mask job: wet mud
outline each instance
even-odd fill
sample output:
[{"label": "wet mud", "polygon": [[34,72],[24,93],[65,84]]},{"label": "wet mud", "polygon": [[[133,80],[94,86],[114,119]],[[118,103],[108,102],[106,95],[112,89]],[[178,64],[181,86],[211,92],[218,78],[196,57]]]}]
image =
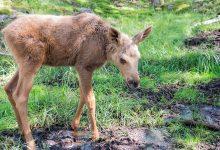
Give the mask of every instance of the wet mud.
[{"label": "wet mud", "polygon": [[[95,142],[90,139],[91,134],[87,130],[79,131],[77,135],[69,128],[67,128],[60,126],[52,126],[47,129],[33,129],[33,135],[36,141],[38,149],[42,149],[59,150],[63,149],[74,150],[80,149],[83,150],[97,149],[98,150],[112,150],[110,149],[119,150],[125,150],[130,149],[134,150],[145,149],[149,148],[150,149],[159,149],[164,150],[169,149],[173,146],[168,133],[165,128],[156,128],[152,129],[142,128],[115,127],[108,129],[103,129],[101,132],[101,138]],[[21,135],[17,133],[13,132],[6,131],[4,132],[0,132],[0,136],[3,137],[11,138],[16,141],[21,140]],[[23,149],[26,149],[25,144],[23,144]]]}]

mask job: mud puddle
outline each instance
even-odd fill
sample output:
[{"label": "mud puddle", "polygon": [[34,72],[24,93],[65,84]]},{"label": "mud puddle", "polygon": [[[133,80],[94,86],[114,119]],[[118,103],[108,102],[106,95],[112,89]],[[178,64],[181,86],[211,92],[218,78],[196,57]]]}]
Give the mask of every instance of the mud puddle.
[{"label": "mud puddle", "polygon": [[195,48],[201,45],[205,45],[207,47],[213,47],[213,46],[217,47],[218,50],[220,50],[220,29],[216,30],[208,32],[202,32],[195,36],[187,39],[185,39],[184,43],[187,47],[194,48]]}]

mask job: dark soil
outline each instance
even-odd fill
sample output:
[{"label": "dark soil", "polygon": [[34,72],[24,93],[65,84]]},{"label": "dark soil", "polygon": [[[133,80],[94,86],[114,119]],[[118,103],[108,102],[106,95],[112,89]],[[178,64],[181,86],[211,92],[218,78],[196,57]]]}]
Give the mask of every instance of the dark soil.
[{"label": "dark soil", "polygon": [[220,146],[220,139],[216,139],[218,140],[214,143],[209,144],[211,143],[201,143],[196,146],[196,149],[201,150],[218,150]]},{"label": "dark soil", "polygon": [[[176,145],[174,139],[171,138],[169,133],[166,129],[166,126],[159,128],[152,128],[150,129],[146,127],[137,128],[125,127],[114,127],[107,129],[101,129],[101,138],[95,142],[91,140],[91,134],[89,129],[80,129],[77,135],[71,130],[71,128],[59,125],[54,125],[45,129],[41,128],[33,129],[32,132],[38,149],[63,150],[61,149],[76,150],[80,149],[83,150],[89,150],[93,149],[98,150],[131,150],[148,149],[159,150],[176,149],[178,145]],[[220,126],[220,108],[216,107],[206,106],[200,106],[199,109],[203,116],[204,122],[209,123],[212,125]],[[186,121],[193,120],[192,106],[182,105],[184,104],[180,104],[173,106],[172,110],[175,114],[172,119],[178,118]],[[22,136],[17,131],[4,131],[0,132],[0,141],[8,140],[10,139],[18,143],[22,143],[23,149],[27,149],[25,143],[22,139]],[[218,139],[217,139],[211,143],[199,143],[197,146],[198,149],[217,149],[220,143]],[[2,147],[0,143],[0,149],[5,149]],[[196,124],[189,124],[192,125],[198,125]]]},{"label": "dark soil", "polygon": [[194,37],[192,37],[187,39],[186,38],[184,42],[187,47],[194,48],[199,46],[200,45],[205,45],[207,47],[212,47],[214,46],[218,48],[219,50],[220,48],[220,29],[216,30],[208,32],[202,32],[197,35]]},{"label": "dark soil", "polygon": [[[204,95],[207,99],[208,100],[204,102],[199,104],[193,103],[188,103],[188,104],[183,101],[179,101],[179,105],[177,101],[172,101],[174,98],[175,94],[179,89],[184,87],[186,85],[177,84],[158,86],[157,90],[145,89],[141,88],[135,91],[130,91],[130,95],[134,97],[141,98],[146,97],[149,101],[144,107],[144,109],[148,109],[150,107],[157,106],[161,109],[167,110],[171,113],[166,116],[164,116],[165,122],[169,122],[178,118],[180,122],[191,125],[202,125],[215,130],[220,130],[220,107],[218,106],[211,106],[214,105],[219,101],[220,97],[220,80],[219,78],[211,81],[207,83],[201,83],[194,87],[200,91],[202,96]],[[202,118],[195,118],[194,115],[196,113]],[[166,98],[167,102],[162,102],[162,98]]]},{"label": "dark soil", "polygon": [[130,90],[129,93],[132,96],[136,98],[140,98],[147,97],[148,100],[153,101],[161,101],[159,100],[163,97],[167,99],[168,100],[170,100],[174,98],[174,95],[179,88],[184,86],[185,85],[175,84],[171,84],[169,85],[165,85],[159,86],[158,85],[157,90],[148,89],[144,88],[140,88],[136,90]]},{"label": "dark soil", "polygon": [[167,98],[165,99],[170,100],[174,98],[174,95],[178,89],[182,86],[184,85],[174,84],[170,84],[172,85],[168,85],[160,86],[158,87],[158,91],[153,91],[145,89],[142,89],[142,93],[145,93],[148,99],[151,100],[155,100],[159,101],[162,97]]},{"label": "dark soil", "polygon": [[200,84],[197,86],[198,90],[204,94],[207,98],[208,102],[211,104],[215,102],[218,102],[220,98],[220,78],[216,79],[215,79],[211,81],[208,83],[204,83]]},{"label": "dark soil", "polygon": [[220,93],[220,77],[219,79],[215,79],[213,80],[208,83],[203,83],[199,85],[198,84],[198,89],[202,92],[206,94],[207,96],[216,95]]},{"label": "dark soil", "polygon": [[192,105],[180,104],[176,104],[171,107],[171,114],[164,117],[165,122],[168,123],[169,123],[177,119],[181,122],[187,125],[200,125],[205,126],[210,129],[219,131],[220,129],[220,107],[216,106],[204,105]]},{"label": "dark soil", "polygon": [[[160,103],[162,99],[163,98],[167,99],[166,100],[171,102],[174,98],[175,97],[175,93],[180,89],[185,87],[187,85],[183,84],[178,84],[180,83],[177,84],[161,85],[156,88],[158,89],[154,90],[145,88],[140,88],[136,90],[131,90],[127,93],[123,93],[122,96],[135,98],[138,99],[145,97],[149,100],[149,107],[151,107],[151,103],[153,105],[162,105],[161,108],[168,107],[174,103],[168,103],[164,105],[164,103]],[[194,86],[192,87],[198,90],[202,96],[203,94],[207,99],[208,100],[204,103],[207,104],[212,105],[219,101],[220,97],[220,78],[216,78],[207,83],[201,83]]]},{"label": "dark soil", "polygon": [[[87,150],[94,149],[101,149],[106,150],[110,149],[119,150],[125,150],[130,149],[134,150],[145,149],[149,148],[152,149],[159,149],[164,150],[172,148],[172,143],[166,130],[162,128],[158,129],[159,128],[152,129],[150,130],[146,128],[138,128],[116,127],[111,129],[103,130],[101,134],[102,139],[97,140],[99,141],[94,142],[89,138],[90,136],[89,131],[82,131],[78,132],[82,135],[75,136],[71,129],[58,126],[53,126],[46,129],[33,129],[33,135],[36,141],[38,149],[49,149],[53,150],[70,149],[74,150],[77,149]],[[12,132],[6,131],[0,133],[0,138],[10,138],[16,141],[22,140],[20,134]],[[24,150],[26,145],[23,145]]]}]

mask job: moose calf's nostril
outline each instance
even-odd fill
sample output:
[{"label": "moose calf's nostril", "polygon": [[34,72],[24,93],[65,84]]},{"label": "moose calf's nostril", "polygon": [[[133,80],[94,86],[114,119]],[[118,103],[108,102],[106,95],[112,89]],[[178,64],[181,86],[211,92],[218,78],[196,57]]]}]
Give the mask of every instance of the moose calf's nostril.
[{"label": "moose calf's nostril", "polygon": [[140,87],[139,86],[139,82],[137,81],[133,81],[133,84],[134,88]]},{"label": "moose calf's nostril", "polygon": [[129,80],[131,81],[128,81],[129,86],[135,88],[137,88],[139,84],[138,81],[133,80]]},{"label": "moose calf's nostril", "polygon": [[138,86],[138,82],[137,81],[133,81],[133,85],[136,89]]}]

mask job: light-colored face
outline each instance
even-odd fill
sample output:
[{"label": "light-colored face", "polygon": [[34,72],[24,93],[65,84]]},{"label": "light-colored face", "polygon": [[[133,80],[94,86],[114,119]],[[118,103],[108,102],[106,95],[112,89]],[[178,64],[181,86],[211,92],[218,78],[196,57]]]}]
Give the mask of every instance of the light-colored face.
[{"label": "light-colored face", "polygon": [[135,88],[139,86],[139,80],[138,66],[138,62],[140,58],[140,54],[138,50],[138,46],[136,44],[128,42],[130,43],[121,47],[117,52],[113,54],[112,59],[114,63],[119,69],[122,75],[125,79],[126,83],[127,83],[128,87],[133,88]]},{"label": "light-colored face", "polygon": [[125,79],[126,83],[129,88],[135,88],[139,87],[140,80],[138,70],[138,64],[140,57],[140,53],[138,50],[138,46],[137,44],[142,41],[150,33],[151,29],[151,27],[150,27],[145,30],[146,31],[141,32],[132,38],[132,39],[127,36],[127,35],[120,33],[120,35],[118,41],[120,44],[120,46],[118,46],[115,52],[111,55],[111,59],[113,62],[119,69],[122,75]]}]

